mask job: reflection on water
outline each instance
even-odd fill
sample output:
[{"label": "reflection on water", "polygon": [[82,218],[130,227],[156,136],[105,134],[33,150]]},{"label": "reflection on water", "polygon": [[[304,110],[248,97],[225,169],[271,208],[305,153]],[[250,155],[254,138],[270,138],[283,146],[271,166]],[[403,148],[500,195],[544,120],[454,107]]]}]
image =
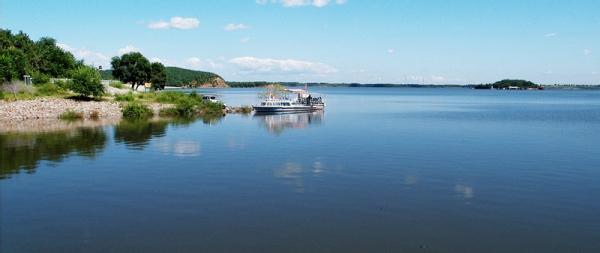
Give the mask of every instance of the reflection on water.
[{"label": "reflection on water", "polygon": [[115,126],[114,138],[116,143],[124,143],[128,148],[140,150],[144,149],[152,138],[162,137],[165,136],[167,127],[169,122],[165,120],[151,121],[139,120],[135,121],[123,120],[122,122]]},{"label": "reflection on water", "polygon": [[[34,173],[41,160],[59,162],[72,155],[93,158],[104,149],[109,140],[107,136],[105,127],[97,126],[109,123],[103,122],[78,121],[71,123],[56,121],[50,122],[41,132],[39,128],[22,128],[30,122],[20,122],[19,128],[10,127],[2,129],[11,131],[0,132],[0,179],[6,179],[22,170],[28,173]],[[170,119],[129,121],[124,120],[114,126],[114,142],[123,143],[127,149],[136,150],[144,150],[153,139],[160,139],[165,136],[169,125],[178,126],[187,126],[200,119],[205,124],[213,124],[220,121],[220,117],[204,118]],[[200,144],[194,141],[184,140],[171,143],[158,141],[157,146],[163,153],[178,156],[196,156],[200,154]]]},{"label": "reflection on water", "polygon": [[40,160],[46,160],[55,162],[59,162],[71,154],[92,158],[104,149],[107,139],[104,129],[100,127],[94,128],[79,128],[72,130],[47,133],[16,133],[0,134],[0,178],[8,178],[12,174],[18,173],[20,170],[24,170],[28,173],[33,173],[38,166]]},{"label": "reflection on water", "polygon": [[181,157],[196,156],[200,155],[201,149],[200,143],[196,141],[190,140],[178,140],[173,142],[163,141],[159,141],[156,145],[160,152],[164,154],[173,154],[174,156]]},{"label": "reflection on water", "polygon": [[300,193],[304,193],[310,185],[307,185],[307,182],[319,177],[324,173],[331,171],[340,171],[343,169],[339,166],[332,168],[325,165],[320,159],[321,158],[317,158],[310,164],[304,165],[300,162],[287,162],[279,167],[275,168],[273,171],[273,176],[280,181],[285,184],[292,186],[295,192]]},{"label": "reflection on water", "polygon": [[465,199],[469,199],[474,197],[474,191],[472,187],[461,184],[456,184],[454,189],[456,193],[461,194],[459,195]]},{"label": "reflection on water", "polygon": [[307,127],[311,125],[319,125],[322,123],[324,116],[324,111],[314,111],[316,112],[298,113],[276,114],[255,114],[254,117],[259,120],[261,126],[265,127],[270,133],[276,134],[280,134],[287,129],[302,129]]}]

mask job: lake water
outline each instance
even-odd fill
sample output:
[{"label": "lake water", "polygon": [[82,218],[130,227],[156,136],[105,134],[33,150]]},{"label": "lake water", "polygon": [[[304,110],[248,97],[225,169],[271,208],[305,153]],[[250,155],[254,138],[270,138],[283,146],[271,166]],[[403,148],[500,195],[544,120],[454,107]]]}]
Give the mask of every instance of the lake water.
[{"label": "lake water", "polygon": [[[323,113],[257,116],[229,115],[219,120],[127,122],[112,126],[33,134],[0,134],[1,167],[0,252],[371,252],[600,252],[600,91],[499,91],[458,89],[392,88],[324,88],[311,90],[325,95],[327,107]],[[209,90],[220,94],[227,104],[249,104],[256,101],[256,89]]]}]

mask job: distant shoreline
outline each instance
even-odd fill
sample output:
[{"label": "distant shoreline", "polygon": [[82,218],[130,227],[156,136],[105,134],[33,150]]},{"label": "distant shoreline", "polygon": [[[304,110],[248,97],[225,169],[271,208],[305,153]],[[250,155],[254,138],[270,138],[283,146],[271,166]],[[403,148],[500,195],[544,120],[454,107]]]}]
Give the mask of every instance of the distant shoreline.
[{"label": "distant shoreline", "polygon": [[[272,82],[277,83],[287,87],[303,87],[305,86],[310,87],[344,88],[462,88],[473,89],[480,84],[468,84],[464,85],[456,84],[383,84],[370,84],[348,83],[309,83],[283,82]],[[571,85],[561,84],[555,84],[553,85],[540,85],[547,89],[554,90],[558,89],[567,90],[600,90],[600,84],[596,85],[589,85],[575,84]],[[273,83],[261,82],[227,82],[229,88],[261,88]],[[248,83],[254,83],[250,85],[244,85]]]}]

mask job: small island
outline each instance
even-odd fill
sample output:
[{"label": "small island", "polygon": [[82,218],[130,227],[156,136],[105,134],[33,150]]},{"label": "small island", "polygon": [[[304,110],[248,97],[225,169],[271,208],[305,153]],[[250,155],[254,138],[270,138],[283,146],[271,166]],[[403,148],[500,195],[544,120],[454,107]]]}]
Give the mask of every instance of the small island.
[{"label": "small island", "polygon": [[473,86],[474,89],[490,89],[511,90],[542,90],[545,88],[542,86],[534,83],[530,81],[517,79],[506,79],[490,84],[482,84]]}]

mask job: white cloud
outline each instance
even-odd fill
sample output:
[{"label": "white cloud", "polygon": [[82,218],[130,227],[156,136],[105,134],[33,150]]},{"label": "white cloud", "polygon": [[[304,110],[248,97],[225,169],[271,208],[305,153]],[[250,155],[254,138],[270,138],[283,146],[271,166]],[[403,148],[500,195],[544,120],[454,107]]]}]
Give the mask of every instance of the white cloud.
[{"label": "white cloud", "polygon": [[92,64],[98,66],[98,65],[107,67],[109,65],[110,57],[98,52],[93,51],[83,48],[75,48],[63,43],[57,43],[57,46],[66,51],[70,52],[78,59],[82,59],[87,64]]},{"label": "white cloud", "polygon": [[547,37],[554,37],[558,35],[557,33],[548,33],[543,36]]},{"label": "white cloud", "polygon": [[394,54],[395,53],[395,49],[391,48],[387,50],[387,53],[390,54]]},{"label": "white cloud", "polygon": [[130,45],[126,45],[124,48],[120,48],[118,51],[120,55],[132,52],[140,52],[140,49],[134,46]]},{"label": "white cloud", "polygon": [[319,75],[334,73],[338,71],[335,68],[323,63],[305,61],[290,59],[278,59],[262,58],[250,57],[239,57],[231,59],[229,62],[241,70],[248,73],[284,73],[307,74],[321,74]]},{"label": "white cloud", "polygon": [[197,70],[206,69],[215,69],[220,67],[223,65],[218,62],[211,59],[207,59],[203,60],[197,57],[191,57],[187,59],[183,62],[183,67]]},{"label": "white cloud", "polygon": [[587,56],[592,54],[592,50],[590,49],[584,49],[583,52],[583,54]]},{"label": "white cloud", "polygon": [[240,41],[242,43],[246,43],[251,40],[250,39],[249,37],[243,37],[245,38],[241,38]]},{"label": "white cloud", "polygon": [[331,4],[341,5],[346,3],[348,1],[344,0],[334,0],[336,1],[328,0],[256,0],[256,3],[263,5],[269,3],[280,4],[285,7],[295,7],[306,6],[323,7],[328,5]]},{"label": "white cloud", "polygon": [[224,30],[227,31],[231,31],[247,29],[249,28],[249,26],[245,24],[241,23],[237,24],[231,23],[224,26]]},{"label": "white cloud", "polygon": [[148,60],[151,62],[156,62],[160,63],[164,65],[165,64],[167,64],[167,61],[163,59],[157,57],[153,57]]},{"label": "white cloud", "polygon": [[174,16],[176,17],[171,17],[169,21],[160,20],[155,22],[150,22],[147,27],[151,29],[169,29],[171,28],[184,30],[196,28],[198,27],[200,22],[197,18],[189,17],[184,17]]}]

